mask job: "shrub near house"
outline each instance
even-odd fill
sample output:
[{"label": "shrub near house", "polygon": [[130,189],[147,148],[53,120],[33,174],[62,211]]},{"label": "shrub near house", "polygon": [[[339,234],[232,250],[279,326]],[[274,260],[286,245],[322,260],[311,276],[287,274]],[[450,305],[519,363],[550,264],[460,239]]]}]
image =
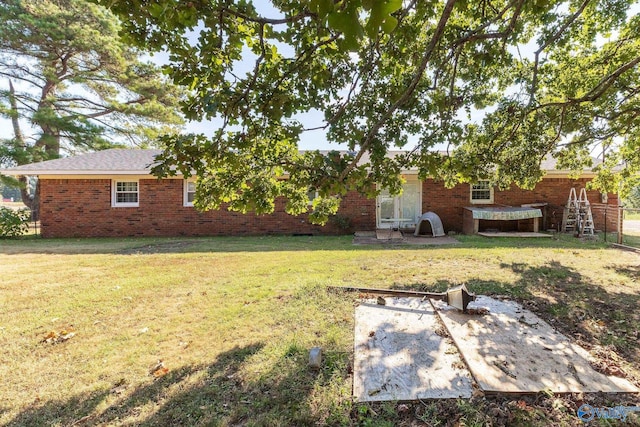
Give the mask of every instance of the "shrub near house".
[{"label": "shrub near house", "polygon": [[17,237],[28,232],[28,223],[30,216],[28,210],[24,209],[16,210],[5,207],[0,207],[0,238]]}]

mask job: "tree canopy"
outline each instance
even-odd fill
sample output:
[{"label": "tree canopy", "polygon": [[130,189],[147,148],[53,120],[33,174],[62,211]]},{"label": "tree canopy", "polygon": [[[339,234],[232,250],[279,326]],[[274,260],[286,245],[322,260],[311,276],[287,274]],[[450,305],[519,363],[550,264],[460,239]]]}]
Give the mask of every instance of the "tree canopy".
[{"label": "tree canopy", "polygon": [[[637,2],[629,0],[477,0],[295,0],[274,0],[267,6],[247,0],[155,0],[94,0],[121,16],[127,40],[149,49],[169,51],[171,62],[167,69],[174,82],[191,91],[182,106],[188,120],[220,119],[221,125],[213,137],[193,134],[163,138],[166,148],[157,174],[196,173],[199,179],[196,206],[216,209],[226,202],[234,210],[272,211],[275,197],[285,196],[290,214],[307,210],[307,189],[315,188],[320,196],[313,201],[312,220],[322,222],[338,208],[340,196],[353,189],[373,195],[378,184],[398,193],[403,169],[418,168],[421,177],[441,178],[447,185],[487,178],[502,188],[515,184],[529,189],[542,178],[540,163],[549,153],[559,158],[561,166],[579,170],[590,163],[593,154],[607,153],[597,185],[608,191],[616,188],[620,179],[637,172],[640,165],[640,72],[640,19]],[[297,147],[302,134],[321,129],[329,142],[347,144],[347,152],[300,152]],[[301,116],[312,111],[323,117],[321,123],[307,123]],[[625,163],[623,174],[610,174],[611,165]],[[406,150],[402,155],[389,155],[395,149]]]},{"label": "tree canopy", "polygon": [[180,90],[167,80],[156,65],[141,60],[141,52],[123,43],[118,36],[119,21],[113,14],[103,7],[81,0],[7,0],[0,4],[0,75],[6,86],[0,93],[0,113],[11,119],[14,137],[3,142],[4,156],[18,164],[22,164],[59,157],[62,150],[69,152],[97,150],[120,144],[147,144],[165,132],[176,131],[183,120],[179,113]]}]

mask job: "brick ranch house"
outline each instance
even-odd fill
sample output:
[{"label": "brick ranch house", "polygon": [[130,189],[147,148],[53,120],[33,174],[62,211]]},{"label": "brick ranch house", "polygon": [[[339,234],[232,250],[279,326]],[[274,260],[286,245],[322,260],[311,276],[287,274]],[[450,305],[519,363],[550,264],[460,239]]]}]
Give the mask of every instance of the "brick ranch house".
[{"label": "brick ranch house", "polygon": [[[406,171],[403,175],[406,180],[402,196],[393,197],[384,191],[374,200],[353,191],[343,198],[339,214],[324,227],[311,224],[307,215],[291,216],[284,212],[284,200],[277,201],[275,213],[268,215],[243,214],[225,210],[199,212],[193,206],[195,183],[177,176],[160,180],[150,174],[150,167],[160,150],[111,149],[102,151],[4,169],[3,174],[37,176],[40,183],[40,210],[41,234],[45,237],[196,236],[283,234],[345,234],[395,226],[391,218],[403,218],[402,228],[413,229],[422,213],[435,212],[441,219],[446,232],[463,230],[463,211],[469,206],[518,206],[535,203],[542,203],[544,216],[540,223],[541,229],[558,229],[562,221],[562,214],[571,188],[582,189],[594,174],[587,170],[580,179],[571,179],[566,171],[555,170],[553,162],[545,162],[546,177],[531,191],[513,187],[505,192],[490,188],[485,181],[474,185],[460,184],[451,189],[431,179],[420,182],[415,171]],[[615,231],[618,200],[614,193],[604,196],[596,191],[588,191],[596,230]],[[480,221],[480,230],[490,229],[530,231],[532,221]]]}]

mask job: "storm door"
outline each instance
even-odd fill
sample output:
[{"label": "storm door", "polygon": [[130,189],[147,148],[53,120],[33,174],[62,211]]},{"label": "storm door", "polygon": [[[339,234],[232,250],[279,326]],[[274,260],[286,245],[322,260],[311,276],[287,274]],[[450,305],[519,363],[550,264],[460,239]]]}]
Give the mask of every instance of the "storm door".
[{"label": "storm door", "polygon": [[403,186],[403,191],[401,195],[392,197],[387,189],[383,189],[377,199],[377,209],[376,218],[377,228],[414,228],[421,214],[421,182],[416,178],[409,177]]}]

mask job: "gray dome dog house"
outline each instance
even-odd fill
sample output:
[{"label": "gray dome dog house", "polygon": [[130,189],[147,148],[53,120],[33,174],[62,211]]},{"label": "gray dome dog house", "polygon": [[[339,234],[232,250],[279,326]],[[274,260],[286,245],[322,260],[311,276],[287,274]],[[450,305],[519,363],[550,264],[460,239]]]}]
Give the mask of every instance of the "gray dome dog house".
[{"label": "gray dome dog house", "polygon": [[438,215],[433,212],[425,212],[419,219],[415,229],[414,236],[418,236],[423,234],[421,230],[427,222],[430,226],[433,237],[440,237],[445,236],[444,228],[441,220]]}]

